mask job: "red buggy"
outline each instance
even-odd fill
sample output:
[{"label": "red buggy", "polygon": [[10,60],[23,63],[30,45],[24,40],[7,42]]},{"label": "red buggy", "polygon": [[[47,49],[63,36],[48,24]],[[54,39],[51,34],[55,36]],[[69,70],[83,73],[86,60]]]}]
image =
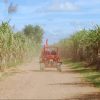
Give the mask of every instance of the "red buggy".
[{"label": "red buggy", "polygon": [[61,71],[61,66],[62,62],[60,60],[59,52],[57,51],[59,51],[57,47],[53,47],[49,46],[46,47],[45,45],[41,53],[40,60],[40,69],[43,70],[44,70],[45,67],[50,67],[48,68],[56,67],[58,71]]}]

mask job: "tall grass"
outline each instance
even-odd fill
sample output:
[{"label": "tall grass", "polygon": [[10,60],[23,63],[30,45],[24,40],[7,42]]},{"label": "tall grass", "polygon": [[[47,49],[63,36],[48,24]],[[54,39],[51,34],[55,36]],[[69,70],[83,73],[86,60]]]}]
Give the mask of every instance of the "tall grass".
[{"label": "tall grass", "polygon": [[35,44],[32,40],[27,37],[21,32],[14,32],[10,26],[7,22],[3,22],[0,26],[0,69],[5,69],[5,67],[9,67],[17,64],[20,63],[24,62],[24,61],[29,59],[32,58],[33,54],[34,56],[35,48]]},{"label": "tall grass", "polygon": [[72,59],[74,61],[84,61],[88,63],[88,65],[97,65],[97,69],[100,69],[100,26],[96,25],[95,28],[88,30],[83,29],[83,30],[76,32],[68,38],[66,38],[62,40],[56,45],[60,46],[58,47],[61,48],[60,53],[61,51],[61,56],[65,59]]}]

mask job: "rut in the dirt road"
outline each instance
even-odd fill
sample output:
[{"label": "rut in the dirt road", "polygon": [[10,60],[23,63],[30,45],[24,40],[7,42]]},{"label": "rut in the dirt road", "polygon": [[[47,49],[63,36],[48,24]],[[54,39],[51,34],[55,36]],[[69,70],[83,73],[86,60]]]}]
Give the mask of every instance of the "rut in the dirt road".
[{"label": "rut in the dirt road", "polygon": [[83,98],[85,98],[85,100],[88,100],[92,94],[95,94],[95,97],[98,100],[99,100],[100,96],[96,95],[99,91],[99,90],[94,87],[93,87],[83,80],[82,76],[79,74],[73,72],[69,67],[63,66],[62,69],[64,71],[60,72],[57,72],[57,70],[52,68],[53,69],[45,69],[45,71],[41,72],[39,66],[38,62],[36,60],[36,62],[29,64],[24,65],[19,67],[20,68],[15,71],[15,74],[13,74],[10,76],[9,76],[1,81],[0,82],[0,99],[48,99],[68,99],[68,100],[72,99],[74,100],[76,97],[76,100],[80,100]]}]

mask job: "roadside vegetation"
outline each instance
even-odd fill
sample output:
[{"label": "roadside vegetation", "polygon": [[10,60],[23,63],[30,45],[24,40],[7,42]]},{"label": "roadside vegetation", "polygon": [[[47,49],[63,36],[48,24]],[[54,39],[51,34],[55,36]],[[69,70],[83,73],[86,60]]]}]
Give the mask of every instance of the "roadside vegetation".
[{"label": "roadside vegetation", "polygon": [[35,55],[37,51],[38,52],[41,45],[43,33],[43,29],[39,26],[35,26],[29,25],[25,26],[25,27],[22,31],[18,32],[14,32],[14,31],[11,26],[10,26],[8,22],[2,22],[2,24],[0,26],[0,69],[3,70],[8,67],[14,66],[16,65],[32,59]]},{"label": "roadside vegetation", "polygon": [[[95,66],[92,65],[91,67],[86,67],[83,62],[72,62],[72,61],[65,61],[64,63],[68,65],[70,68],[73,69],[75,72],[77,72],[83,75],[83,76],[88,82],[92,83],[95,86],[97,87],[100,88],[100,71],[98,71],[98,70],[94,69]],[[92,68],[91,68],[92,67]]]},{"label": "roadside vegetation", "polygon": [[66,38],[62,40],[58,43],[56,44],[60,49],[60,53],[63,60],[64,58],[64,63],[66,63],[66,64],[70,63],[70,66],[79,72],[85,75],[86,79],[87,79],[93,83],[97,86],[100,86],[100,25],[99,27],[98,25],[93,28],[95,29],[86,30],[84,29],[80,31],[76,32],[68,38]]},{"label": "roadside vegetation", "polygon": [[38,25],[35,26],[31,25],[26,25],[22,30],[17,32],[16,30],[15,32],[15,28],[16,26],[14,25],[10,26],[10,22],[12,21],[11,17],[19,10],[21,9],[18,9],[18,5],[8,0],[2,0],[2,4],[3,2],[5,6],[6,17],[5,15],[6,19],[5,23],[3,20],[0,22],[0,72],[2,69],[2,71],[6,68],[13,66],[15,66],[19,64],[30,60],[33,59],[34,55],[35,57],[37,53],[38,54],[39,51],[41,46],[43,34],[44,33],[42,28]]}]

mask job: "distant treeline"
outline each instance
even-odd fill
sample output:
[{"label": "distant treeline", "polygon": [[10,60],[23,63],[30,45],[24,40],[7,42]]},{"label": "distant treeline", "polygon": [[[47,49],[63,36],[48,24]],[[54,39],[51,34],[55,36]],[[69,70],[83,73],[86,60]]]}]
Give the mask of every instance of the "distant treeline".
[{"label": "distant treeline", "polygon": [[12,28],[9,24],[10,23],[5,22],[1,22],[3,23],[0,26],[0,69],[5,69],[3,68],[13,66],[28,60],[32,58],[37,51],[38,53],[38,50],[41,44],[42,40],[43,33],[43,29],[39,26],[35,26],[29,25],[25,26],[23,30],[19,32],[14,32]]},{"label": "distant treeline", "polygon": [[80,31],[76,32],[68,38],[62,40],[57,44],[55,45],[58,45],[60,49],[61,56],[65,59],[71,59],[73,61],[84,61],[88,63],[90,65],[94,65],[94,64],[98,66],[96,67],[100,69],[100,26],[96,25],[94,29],[86,30],[84,29]]}]

